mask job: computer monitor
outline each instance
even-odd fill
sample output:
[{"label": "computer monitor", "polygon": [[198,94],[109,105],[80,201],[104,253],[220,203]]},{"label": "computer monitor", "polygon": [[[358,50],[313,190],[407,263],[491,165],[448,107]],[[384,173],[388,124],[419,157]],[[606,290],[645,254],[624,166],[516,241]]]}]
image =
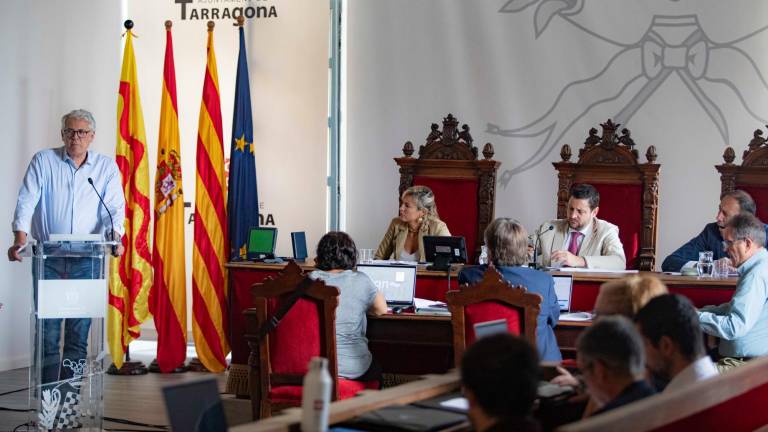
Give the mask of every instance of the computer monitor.
[{"label": "computer monitor", "polygon": [[163,393],[166,409],[172,430],[177,431],[204,432],[211,432],[226,431],[228,428],[216,380],[211,378],[203,380],[168,386],[163,388]]},{"label": "computer monitor", "polygon": [[414,302],[416,279],[416,265],[410,265],[368,264],[357,264],[357,271],[367,274],[371,279],[379,291],[383,293],[388,306],[392,307],[399,306],[411,306]]},{"label": "computer monitor", "polygon": [[467,263],[467,257],[466,245],[464,237],[458,236],[424,236],[423,241],[426,261],[434,263],[433,268],[437,270],[446,270],[449,263]]},{"label": "computer monitor", "polygon": [[297,262],[304,262],[308,256],[307,249],[305,232],[292,232],[291,234],[293,257]]},{"label": "computer monitor", "polygon": [[573,275],[553,275],[555,291],[561,312],[570,312],[572,291],[573,279]]},{"label": "computer monitor", "polygon": [[272,227],[252,227],[249,231],[246,256],[248,260],[261,260],[274,257],[274,252],[276,243],[277,229]]}]

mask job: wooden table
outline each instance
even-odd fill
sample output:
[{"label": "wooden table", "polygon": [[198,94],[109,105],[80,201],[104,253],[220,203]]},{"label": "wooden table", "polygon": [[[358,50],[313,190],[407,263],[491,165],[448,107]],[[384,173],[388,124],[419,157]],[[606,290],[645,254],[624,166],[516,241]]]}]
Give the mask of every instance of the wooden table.
[{"label": "wooden table", "polygon": [[[385,371],[411,374],[438,373],[447,371],[452,365],[452,333],[449,317],[405,314],[386,316],[369,320],[368,335],[372,352],[381,361]],[[233,364],[246,365],[249,352],[244,338],[245,322],[242,312],[252,305],[250,287],[268,277],[277,275],[284,265],[243,262],[225,264],[229,270],[230,292],[230,340]],[[660,273],[643,272],[659,277],[669,288],[671,292],[680,293],[690,298],[697,307],[728,302],[735,288],[737,278],[721,279],[701,279],[694,277],[668,275]],[[561,272],[557,274],[573,274],[574,278],[571,307],[572,311],[592,311],[601,283],[627,276],[623,274],[588,272]],[[448,288],[458,289],[458,273],[455,269],[449,273],[418,270],[417,275],[416,297],[443,301]],[[582,322],[570,322],[557,325],[555,333],[560,347],[566,357],[572,357],[576,338],[586,324]],[[314,266],[302,265],[305,271],[312,271]]]}]

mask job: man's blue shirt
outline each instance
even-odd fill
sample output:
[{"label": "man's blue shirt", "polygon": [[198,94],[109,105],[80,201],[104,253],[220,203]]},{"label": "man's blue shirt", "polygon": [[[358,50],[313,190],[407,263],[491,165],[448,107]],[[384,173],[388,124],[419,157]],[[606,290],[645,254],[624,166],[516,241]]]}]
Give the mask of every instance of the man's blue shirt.
[{"label": "man's blue shirt", "polygon": [[[559,319],[560,310],[556,295],[552,276],[547,273],[525,267],[511,266],[501,266],[496,268],[507,282],[513,285],[523,285],[529,292],[538,294],[542,296],[542,302],[540,306],[540,312],[537,318],[537,347],[541,361],[558,361],[562,359],[553,330]],[[480,265],[481,266],[464,267],[459,274],[459,284],[473,284],[479,282],[488,266]]]},{"label": "man's blue shirt", "polygon": [[698,311],[699,318],[702,329],[705,333],[720,337],[719,353],[723,356],[734,357],[751,357],[768,355],[768,251],[763,247],[739,267],[739,282],[730,302],[716,306],[706,306]]},{"label": "man's blue shirt", "polygon": [[109,217],[93,188],[88,182],[88,178],[92,179],[95,187],[101,195],[113,218],[115,231],[122,236],[124,230],[125,202],[119,170],[114,160],[89,150],[85,162],[78,168],[67,154],[64,147],[42,150],[34,155],[28,167],[19,191],[12,229],[16,231],[23,231],[39,241],[45,241],[49,239],[50,234],[104,234],[112,229]]}]

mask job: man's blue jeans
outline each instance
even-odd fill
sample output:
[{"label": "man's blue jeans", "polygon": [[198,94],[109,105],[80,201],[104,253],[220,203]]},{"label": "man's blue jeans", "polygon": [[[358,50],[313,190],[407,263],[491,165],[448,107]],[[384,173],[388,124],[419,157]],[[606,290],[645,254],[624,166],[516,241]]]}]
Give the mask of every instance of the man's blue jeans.
[{"label": "man's blue jeans", "polygon": [[[68,359],[74,364],[78,364],[87,357],[88,337],[92,319],[86,318],[67,319],[42,319],[42,329],[38,328],[38,338],[42,338],[42,369],[41,384],[46,384],[60,380],[72,378],[74,371],[72,367],[61,367],[64,360]],[[50,257],[45,260],[44,267],[44,279],[89,279],[99,276],[99,260],[91,258],[72,258]],[[60,350],[62,320],[64,324],[64,343],[63,350]]]}]

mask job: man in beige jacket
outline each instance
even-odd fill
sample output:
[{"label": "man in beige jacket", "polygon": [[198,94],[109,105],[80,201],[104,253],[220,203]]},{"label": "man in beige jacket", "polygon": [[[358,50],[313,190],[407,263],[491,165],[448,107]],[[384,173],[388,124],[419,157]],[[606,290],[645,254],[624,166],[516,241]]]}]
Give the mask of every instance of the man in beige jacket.
[{"label": "man in beige jacket", "polygon": [[599,192],[590,184],[578,184],[571,189],[567,212],[567,219],[552,220],[541,225],[537,231],[540,235],[538,240],[540,262],[543,266],[554,267],[572,267],[617,270],[625,270],[626,260],[622,244],[619,238],[619,230],[617,226],[596,217],[599,210]]}]

